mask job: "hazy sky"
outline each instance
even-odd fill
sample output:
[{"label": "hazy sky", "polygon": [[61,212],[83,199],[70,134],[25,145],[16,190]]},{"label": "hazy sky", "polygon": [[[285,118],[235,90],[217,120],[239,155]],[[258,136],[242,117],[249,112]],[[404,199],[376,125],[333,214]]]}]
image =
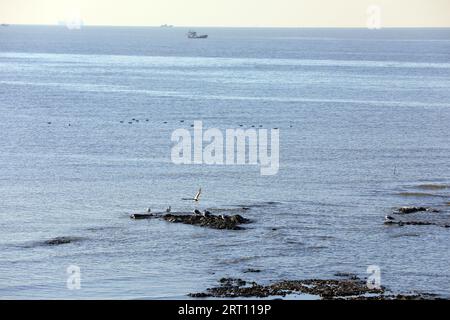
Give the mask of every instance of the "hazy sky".
[{"label": "hazy sky", "polygon": [[85,25],[109,25],[150,26],[168,23],[180,26],[246,26],[299,27],[366,27],[367,9],[370,5],[379,5],[381,9],[381,27],[435,27],[450,26],[450,0],[0,0],[0,23],[21,24],[55,24],[59,21],[81,17]]}]

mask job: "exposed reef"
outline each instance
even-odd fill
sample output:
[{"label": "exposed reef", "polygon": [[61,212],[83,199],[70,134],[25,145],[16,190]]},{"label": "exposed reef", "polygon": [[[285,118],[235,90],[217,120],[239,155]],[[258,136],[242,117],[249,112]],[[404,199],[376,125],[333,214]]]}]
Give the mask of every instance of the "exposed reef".
[{"label": "exposed reef", "polygon": [[446,224],[441,224],[432,222],[424,221],[408,221],[392,220],[394,221],[389,220],[384,222],[385,225],[394,225],[403,226],[408,225],[427,226],[431,225],[438,226],[446,228],[450,228],[450,225]]},{"label": "exposed reef", "polygon": [[395,210],[393,213],[398,214],[408,214],[422,212],[426,212],[439,213],[440,211],[436,209],[427,207],[419,207],[411,206],[413,207],[408,206],[406,207],[401,207]]},{"label": "exposed reef", "polygon": [[180,223],[215,229],[237,230],[241,230],[245,229],[239,225],[243,224],[247,224],[251,222],[250,220],[245,218],[240,215],[233,215],[229,216],[225,215],[214,215],[210,214],[206,215],[198,214],[190,214],[186,213],[178,214],[160,214],[156,213],[154,214],[151,213],[147,214],[133,214],[129,217],[139,220],[146,219],[161,219],[173,223]]},{"label": "exposed reef", "polygon": [[416,217],[408,220],[403,219],[401,220],[394,216],[386,216],[384,224],[389,225],[405,226],[406,225],[427,226],[431,225],[438,226],[446,228],[450,228],[450,224],[446,224],[441,222],[439,223],[433,220],[436,219],[427,219],[425,220],[422,218],[426,216],[419,217],[417,214],[436,213],[440,213],[441,211],[437,209],[428,207],[418,206],[407,206],[398,208],[393,211],[393,215],[397,215],[401,216],[410,215]]},{"label": "exposed reef", "polygon": [[219,280],[219,286],[207,289],[206,292],[198,293],[191,293],[187,295],[194,298],[260,298],[275,297],[279,296],[283,297],[293,294],[305,294],[317,296],[317,299],[332,300],[336,299],[355,300],[417,300],[434,299],[435,297],[431,295],[421,294],[404,294],[396,295],[387,293],[385,287],[375,288],[369,287],[365,281],[353,276],[346,279],[321,280],[317,279],[280,281],[267,285],[261,285],[256,283],[234,278],[223,278]]},{"label": "exposed reef", "polygon": [[245,229],[239,226],[241,224],[245,224],[250,223],[250,220],[243,217],[239,215],[226,216],[224,215],[220,216],[212,215],[207,216],[199,215],[184,215],[166,214],[161,217],[166,221],[174,223],[181,223],[216,229],[240,230]]}]

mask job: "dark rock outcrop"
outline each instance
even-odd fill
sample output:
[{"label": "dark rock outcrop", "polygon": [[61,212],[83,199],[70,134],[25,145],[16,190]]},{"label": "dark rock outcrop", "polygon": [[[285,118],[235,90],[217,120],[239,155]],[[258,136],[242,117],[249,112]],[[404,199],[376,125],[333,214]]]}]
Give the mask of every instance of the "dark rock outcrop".
[{"label": "dark rock outcrop", "polygon": [[157,216],[151,213],[145,213],[147,214],[142,213],[144,214],[131,214],[130,217],[132,219],[139,220],[155,218]]},{"label": "dark rock outcrop", "polygon": [[423,225],[421,226],[433,225],[448,228],[450,228],[450,225],[435,222],[434,219],[422,219],[426,215],[423,215],[420,219],[419,216],[414,214],[431,213],[438,213],[442,211],[434,208],[418,206],[406,206],[404,207],[400,207],[393,211],[393,215],[404,215],[402,216],[408,215],[415,216],[414,220],[410,219],[399,219],[395,216],[386,216],[384,224],[389,225],[405,226],[406,225],[418,225],[416,226]]},{"label": "dark rock outcrop", "polygon": [[315,295],[323,299],[332,299],[338,297],[358,296],[366,294],[383,294],[385,289],[371,289],[367,287],[366,282],[359,279],[323,280],[311,279],[313,280],[301,280],[281,281],[266,286],[258,284],[254,282],[248,283],[242,279],[224,278],[219,281],[220,285],[217,287],[208,289],[203,293],[188,294],[192,297],[211,297],[222,298],[245,297],[256,297],[261,298],[273,296],[285,296],[291,294],[308,294]]},{"label": "dark rock outcrop", "polygon": [[50,246],[66,244],[67,244],[82,240],[80,239],[82,238],[74,237],[57,237],[52,239],[44,241],[43,245],[48,245]]},{"label": "dark rock outcrop", "polygon": [[440,224],[432,222],[422,221],[410,221],[388,220],[390,221],[385,221],[384,224],[389,225],[396,225],[401,226],[410,225],[423,226],[427,226],[431,225],[438,226],[446,228],[450,228],[450,225],[444,224]]},{"label": "dark rock outcrop", "polygon": [[382,287],[378,289],[368,287],[366,282],[356,277],[352,277],[347,279],[333,280],[321,280],[317,279],[281,281],[266,286],[258,284],[254,282],[249,283],[241,279],[231,278],[223,278],[219,280],[219,286],[207,289],[206,292],[189,294],[190,297],[201,298],[206,298],[210,297],[217,298],[251,298],[253,297],[262,298],[278,296],[284,297],[290,294],[308,294],[317,296],[319,298],[329,300],[337,299],[354,300],[414,300],[435,299],[433,295],[420,294],[402,295],[404,294],[395,295],[386,293],[386,289]]},{"label": "dark rock outcrop", "polygon": [[176,214],[169,213],[165,214],[159,213],[153,213],[133,214],[129,217],[136,220],[153,219],[162,219],[168,222],[175,223],[180,223],[216,229],[237,230],[241,230],[245,229],[239,225],[243,224],[247,224],[251,222],[250,220],[243,217],[239,215],[233,215],[229,216],[225,215],[214,215],[208,212],[209,213],[204,215],[200,214],[190,214],[186,213]]},{"label": "dark rock outcrop", "polygon": [[426,207],[401,207],[394,211],[394,213],[399,214],[408,214],[420,212],[424,212],[428,210]]},{"label": "dark rock outcrop", "polygon": [[243,217],[239,215],[227,216],[221,216],[211,215],[207,216],[199,215],[185,215],[167,214],[162,216],[162,219],[169,222],[176,223],[181,223],[216,229],[240,230],[245,229],[239,226],[241,224],[245,224],[250,223],[250,220]]},{"label": "dark rock outcrop", "polygon": [[259,269],[249,268],[245,270],[244,273],[259,273],[262,271]]}]

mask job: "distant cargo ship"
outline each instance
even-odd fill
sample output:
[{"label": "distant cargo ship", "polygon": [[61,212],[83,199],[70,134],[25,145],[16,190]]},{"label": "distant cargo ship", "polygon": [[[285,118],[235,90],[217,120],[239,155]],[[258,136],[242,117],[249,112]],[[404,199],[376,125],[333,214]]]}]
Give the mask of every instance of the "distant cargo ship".
[{"label": "distant cargo ship", "polygon": [[159,27],[163,28],[171,28],[175,26],[172,25],[164,24]]},{"label": "distant cargo ship", "polygon": [[204,39],[208,38],[208,35],[204,34],[205,35],[200,35],[193,31],[189,31],[187,35],[189,37],[187,38],[194,39]]},{"label": "distant cargo ship", "polygon": [[1,24],[2,27],[8,27],[10,25],[8,24]]}]

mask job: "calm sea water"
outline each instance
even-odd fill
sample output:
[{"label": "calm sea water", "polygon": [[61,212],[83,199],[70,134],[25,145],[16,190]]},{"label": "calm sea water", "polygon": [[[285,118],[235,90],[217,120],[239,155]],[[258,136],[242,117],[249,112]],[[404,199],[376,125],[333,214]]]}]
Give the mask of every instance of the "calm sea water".
[{"label": "calm sea water", "polygon": [[[365,277],[368,265],[380,266],[382,284],[397,292],[422,291],[450,297],[450,229],[434,226],[385,227],[382,220],[395,206],[426,205],[442,209],[440,214],[429,214],[429,219],[441,223],[450,222],[450,188],[421,188],[423,184],[450,186],[450,29],[409,29],[372,31],[360,29],[198,29],[211,37],[206,40],[188,40],[184,28],[85,28],[73,31],[60,27],[11,26],[0,28],[0,298],[183,298],[187,293],[202,291],[226,275],[264,282],[283,279],[332,278],[336,272],[351,272]],[[185,127],[189,129],[194,120],[202,120],[205,127],[229,128],[259,126],[280,128],[280,172],[274,176],[260,176],[257,166],[175,166],[170,159],[172,130]],[[156,221],[132,221],[127,215],[150,207],[157,212],[171,205],[174,211],[191,211],[195,206],[179,199],[193,195],[200,185],[204,190],[199,209],[250,206],[244,215],[255,220],[245,231],[220,231]],[[81,267],[81,290],[68,290],[66,268],[72,264]],[[44,246],[41,242],[59,236],[81,237],[81,241],[59,246]],[[248,268],[262,269],[261,274],[242,273]],[[140,123],[127,124],[133,118],[140,119]]]}]

